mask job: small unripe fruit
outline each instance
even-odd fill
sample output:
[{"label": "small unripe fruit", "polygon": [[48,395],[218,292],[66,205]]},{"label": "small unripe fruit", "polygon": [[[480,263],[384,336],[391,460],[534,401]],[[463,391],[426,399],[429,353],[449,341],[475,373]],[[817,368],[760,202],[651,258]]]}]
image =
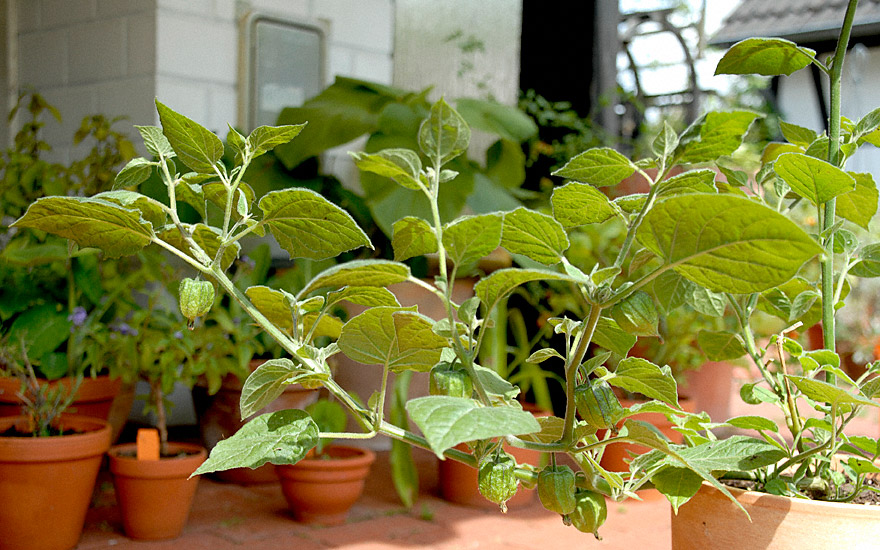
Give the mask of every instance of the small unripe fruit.
[{"label": "small unripe fruit", "polygon": [[478,470],[478,485],[479,491],[486,499],[499,505],[502,512],[507,512],[506,502],[516,494],[518,486],[518,482],[515,474],[516,462],[507,452],[501,451],[500,453],[494,454],[480,462]]},{"label": "small unripe fruit", "polygon": [[547,466],[539,473],[537,485],[539,498],[543,506],[548,510],[563,515],[569,514],[575,509],[575,475],[570,467],[563,465]]},{"label": "small unripe fruit", "polygon": [[214,288],[212,282],[186,278],[180,282],[179,291],[179,305],[181,313],[191,322],[197,317],[205,315],[210,311],[214,301]]},{"label": "small unripe fruit", "polygon": [[569,516],[570,521],[579,531],[587,533],[592,533],[596,539],[601,540],[601,538],[598,534],[598,530],[605,521],[607,516],[607,506],[605,498],[602,494],[585,490],[578,490],[575,495],[576,504],[575,508]]}]

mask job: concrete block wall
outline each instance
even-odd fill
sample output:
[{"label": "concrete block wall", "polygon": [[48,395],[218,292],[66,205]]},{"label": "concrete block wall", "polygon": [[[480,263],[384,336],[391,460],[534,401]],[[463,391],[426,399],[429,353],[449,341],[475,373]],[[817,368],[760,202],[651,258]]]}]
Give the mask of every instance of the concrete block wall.
[{"label": "concrete block wall", "polygon": [[[14,12],[18,19],[18,84],[23,89],[36,89],[58,108],[64,119],[60,125],[52,121],[47,123],[44,136],[55,148],[54,153],[55,160],[68,161],[71,156],[73,134],[84,116],[100,112],[112,116],[124,115],[133,121],[151,120],[151,101],[155,94],[155,0],[11,0],[17,2]],[[130,123],[121,122],[119,128],[130,127]]]},{"label": "concrete block wall", "polygon": [[318,22],[328,29],[326,71],[328,85],[339,75],[366,79],[388,84],[392,81],[394,30],[393,0],[157,0],[157,51],[156,94],[162,101],[213,130],[225,133],[226,123],[241,123],[237,119],[240,20],[251,11],[305,22]]},{"label": "concrete block wall", "polygon": [[394,0],[7,0],[15,3],[18,21],[19,85],[36,89],[58,107],[64,117],[63,125],[48,123],[44,136],[54,147],[57,160],[70,160],[72,136],[84,115],[100,112],[111,116],[124,115],[130,119],[118,127],[158,123],[153,102],[155,98],[224,136],[227,123],[238,124],[240,19],[251,11],[308,22],[319,22],[328,30],[326,70],[327,85],[339,74],[391,84],[394,37]]}]

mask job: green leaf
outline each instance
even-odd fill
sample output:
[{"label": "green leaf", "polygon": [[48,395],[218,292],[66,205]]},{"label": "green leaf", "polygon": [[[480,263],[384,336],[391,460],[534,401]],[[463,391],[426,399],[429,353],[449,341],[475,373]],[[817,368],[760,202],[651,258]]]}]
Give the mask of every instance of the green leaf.
[{"label": "green leaf", "polygon": [[134,187],[147,180],[151,175],[154,164],[146,159],[141,157],[130,160],[126,165],[117,175],[115,179],[114,189]]},{"label": "green leaf", "polygon": [[556,272],[533,269],[506,268],[494,272],[478,281],[474,287],[475,294],[486,307],[488,311],[492,311],[499,302],[504,299],[519,286],[532,281],[549,280],[564,280],[569,279],[566,275]]},{"label": "green leaf", "polygon": [[[221,211],[225,210],[228,192],[225,186],[219,182],[210,182],[204,184],[201,188],[204,198],[219,207]],[[249,209],[255,198],[255,191],[247,184],[243,182],[239,184],[233,199],[233,204],[243,201]]]},{"label": "green leaf", "polygon": [[157,109],[164,134],[180,160],[193,170],[202,173],[211,174],[215,173],[215,165],[221,160],[224,150],[223,142],[214,134],[194,121],[178,113],[156,100]]},{"label": "green leaf", "polygon": [[678,135],[669,123],[663,120],[663,128],[652,142],[652,152],[660,159],[664,159],[669,157],[677,147],[679,142]]},{"label": "green leaf", "polygon": [[714,193],[716,190],[714,185],[715,171],[707,169],[701,169],[688,171],[657,183],[656,197],[659,198],[677,195],[693,193]]},{"label": "green leaf", "polygon": [[307,124],[298,124],[296,125],[270,126],[260,126],[254,129],[247,138],[246,144],[252,153],[252,158],[255,158],[278,146],[289,142],[297,136]]},{"label": "green leaf", "polygon": [[245,292],[246,296],[250,299],[254,306],[271,322],[279,328],[288,333],[293,329],[293,313],[291,309],[290,301],[295,299],[288,293],[282,290],[278,290],[265,286],[259,285],[250,287]]},{"label": "green leaf", "polygon": [[125,190],[117,190],[98,193],[91,198],[105,200],[129,209],[136,209],[140,212],[143,219],[149,222],[154,228],[161,227],[166,223],[166,215],[162,204],[155,200],[139,193]]},{"label": "green leaf", "polygon": [[20,342],[24,341],[25,351],[29,360],[35,362],[39,362],[41,357],[54,351],[70,337],[72,325],[66,311],[58,311],[55,303],[46,303],[28,309],[16,317],[7,332],[8,345],[19,348]]},{"label": "green leaf", "polygon": [[658,330],[659,316],[653,301],[649,295],[642,291],[637,291],[611,308],[610,314],[621,329],[628,333],[638,336],[659,336]]},{"label": "green leaf", "polygon": [[201,215],[202,219],[207,217],[206,203],[203,191],[201,185],[189,183],[184,176],[175,187],[176,196],[178,203],[183,202],[191,206]]},{"label": "green leaf", "polygon": [[141,126],[135,125],[134,127],[138,130],[149,153],[160,158],[170,158],[175,156],[174,150],[168,140],[162,132],[162,128],[155,126]]},{"label": "green leaf", "polygon": [[853,132],[853,138],[857,141],[862,137],[878,129],[880,125],[880,108],[875,108],[860,119],[855,125]]},{"label": "green leaf", "polygon": [[472,399],[443,396],[428,396],[410,400],[405,406],[414,423],[420,428],[431,448],[441,459],[444,451],[460,443],[510,435],[523,435],[540,431],[540,426],[532,414],[511,406],[487,407],[482,406]]},{"label": "green leaf", "polygon": [[632,194],[616,198],[613,201],[613,205],[624,212],[631,214],[641,211],[647,199],[647,194]]},{"label": "green leaf", "polygon": [[668,366],[660,367],[645,359],[634,357],[626,357],[620,361],[615,371],[611,374],[603,367],[599,367],[596,372],[610,384],[628,391],[641,394],[651,399],[655,399],[673,406],[678,407],[677,385],[669,367]]},{"label": "green leaf", "polygon": [[408,92],[366,81],[336,76],[334,83],[319,94],[305,102],[301,107],[283,109],[278,118],[278,124],[298,124],[309,122],[298,139],[277,147],[274,152],[288,169],[292,169],[308,158],[316,156],[331,148],[347,143],[365,134],[374,132],[379,129],[380,114],[391,105],[400,105]]},{"label": "green leaf", "polygon": [[740,389],[740,396],[743,401],[748,404],[755,405],[762,403],[778,403],[779,399],[777,395],[770,390],[760,385],[760,382],[744,384]]},{"label": "green leaf", "polygon": [[228,124],[229,131],[227,133],[227,144],[232,148],[235,153],[235,160],[236,164],[242,163],[247,153],[246,138],[233,127]]},{"label": "green leaf", "polygon": [[264,214],[262,223],[267,225],[279,244],[294,258],[323,259],[336,256],[341,253],[362,246],[373,247],[369,239],[347,212],[330,202],[314,191],[303,189],[287,189],[266,193],[258,203]]},{"label": "green leaf", "polygon": [[634,173],[636,169],[635,165],[626,157],[612,148],[606,147],[590,149],[574,157],[561,168],[553,172],[552,175],[593,185],[597,187],[616,185]]},{"label": "green leaf", "polygon": [[805,377],[793,375],[788,375],[787,378],[806,396],[815,401],[829,404],[836,408],[842,405],[847,404],[867,406],[880,406],[880,404],[856,394],[850,393],[843,389],[826,382]]},{"label": "green leaf", "polygon": [[656,278],[652,285],[652,290],[655,298],[662,311],[667,314],[681,306],[685,303],[687,297],[692,295],[695,288],[694,284],[677,273],[673,271],[666,271]]},{"label": "green leaf", "polygon": [[438,248],[436,236],[429,224],[424,219],[408,216],[393,223],[392,245],[395,261],[402,261],[414,257],[437,252]]},{"label": "green leaf", "polygon": [[847,465],[851,467],[858,474],[873,474],[880,473],[880,469],[870,461],[851,456],[847,461]]},{"label": "green leaf", "polygon": [[713,161],[722,156],[731,154],[738,149],[744,136],[754,120],[759,116],[755,113],[746,111],[718,112],[708,112],[702,123],[698,125],[699,131],[699,137],[694,136],[687,139],[683,136],[679,147],[680,157],[679,161],[685,163],[697,163]]},{"label": "green leaf", "polygon": [[409,266],[401,263],[385,260],[355,260],[341,264],[337,264],[323,271],[317,275],[300,291],[299,296],[305,296],[320,288],[340,288],[346,286],[363,286],[384,287],[406,281],[410,274]]},{"label": "green leaf", "polygon": [[[217,253],[222,242],[218,229],[204,224],[186,225],[182,227],[190,233],[194,241],[212,258],[216,257]],[[189,253],[189,245],[176,226],[170,226],[159,234],[159,238],[182,251]],[[227,247],[223,254],[221,261],[221,267],[226,270],[239,255],[241,244],[237,242]]]},{"label": "green leaf", "polygon": [[96,247],[102,249],[109,258],[114,258],[135,253],[149,244],[154,236],[152,225],[143,219],[138,211],[124,208],[112,203],[99,199],[83,197],[43,197],[30,205],[24,216],[14,222],[12,226],[39,229],[71,240],[84,247]]},{"label": "green leaf", "polygon": [[715,74],[755,74],[767,76],[788,75],[807,66],[815,60],[815,51],[804,47],[800,47],[788,40],[777,38],[749,38],[733,45],[718,63]]},{"label": "green leaf", "polygon": [[442,239],[449,260],[460,266],[470,265],[493,251],[500,246],[502,233],[503,219],[500,214],[486,214],[478,216],[467,216],[461,217],[443,227]]},{"label": "green leaf", "polygon": [[[729,438],[679,450],[680,456],[685,459],[688,465],[704,471],[718,472],[737,471],[747,471],[774,464],[785,457],[785,452],[768,442],[743,435],[734,435]],[[674,458],[667,458],[666,462],[673,466],[680,466]]]},{"label": "green leaf", "polygon": [[856,186],[854,178],[842,170],[825,161],[799,153],[786,153],[779,156],[774,163],[774,170],[789,186],[795,193],[809,200],[815,205],[820,205],[837,196],[854,190]]},{"label": "green leaf", "polygon": [[651,481],[654,485],[656,489],[666,497],[672,506],[674,513],[677,513],[679,507],[695,495],[702,485],[702,477],[689,469],[682,467],[671,466],[662,469],[661,471],[651,477]]},{"label": "green leaf", "polygon": [[198,475],[240,467],[256,468],[266,463],[279,465],[294,464],[304,458],[307,452],[318,443],[318,428],[307,412],[300,410],[284,410],[259,416],[246,424],[231,436],[218,442],[211,452],[209,457],[192,475]]},{"label": "green leaf", "polygon": [[746,352],[744,345],[741,338],[738,334],[724,331],[711,331],[701,330],[698,334],[697,341],[700,348],[706,355],[710,361],[725,361],[735,359],[743,356]]},{"label": "green leaf", "polygon": [[408,189],[423,190],[427,187],[420,180],[421,162],[417,153],[407,149],[398,148],[396,149],[386,149],[375,153],[355,152],[350,154],[359,169],[392,179],[398,184]]},{"label": "green leaf", "polygon": [[420,148],[429,158],[439,160],[438,164],[442,165],[465,152],[470,141],[471,131],[464,119],[441,98],[432,106],[430,115],[420,126],[418,138]]},{"label": "green leaf", "polygon": [[647,214],[637,235],[641,244],[659,256],[684,277],[715,292],[745,293],[760,292],[790,280],[805,262],[821,252],[821,247],[795,223],[771,209],[749,199],[734,196],[698,194],[672,197],[655,205]]},{"label": "green leaf", "polygon": [[477,365],[474,365],[477,377],[489,396],[491,397],[509,401],[514,400],[520,393],[520,388],[501,377],[495,370]]},{"label": "green leaf", "polygon": [[327,306],[328,308],[342,301],[347,301],[351,303],[368,307],[382,306],[399,307],[400,305],[395,296],[390,290],[380,287],[358,286],[348,286],[340,290],[329,292],[327,296]]},{"label": "green leaf", "polygon": [[780,120],[780,129],[784,138],[790,143],[805,148],[809,147],[817,138],[818,136],[814,130],[806,128]]},{"label": "green leaf", "polygon": [[637,341],[637,337],[621,329],[617,322],[610,318],[606,317],[600,317],[593,335],[593,342],[603,348],[622,356],[625,356]]},{"label": "green leaf", "polygon": [[583,225],[603,222],[615,216],[619,212],[605,194],[591,185],[572,182],[561,187],[555,188],[551,197],[551,202],[554,218],[562,224],[565,228],[569,229]]},{"label": "green leaf", "polygon": [[854,178],[856,185],[854,190],[838,196],[836,202],[836,211],[839,216],[852,222],[866,230],[878,209],[878,190],[871,174],[865,173],[848,173]]},{"label": "green leaf", "polygon": [[559,352],[552,348],[542,348],[532,353],[525,361],[528,363],[538,364],[552,358],[558,358],[564,361],[565,359]]},{"label": "green leaf", "polygon": [[342,351],[353,360],[365,364],[381,365],[395,371],[406,370],[428,371],[439,361],[441,350],[447,346],[447,340],[433,333],[433,321],[411,310],[393,307],[373,307],[354,317],[345,323],[337,343]]},{"label": "green leaf", "polygon": [[285,387],[292,381],[312,372],[299,367],[289,359],[281,358],[266,361],[257,367],[248,377],[243,385],[239,402],[242,419],[246,419],[270,404],[283,393]]},{"label": "green leaf", "polygon": [[494,101],[472,98],[461,98],[456,100],[456,106],[463,119],[473,128],[494,134],[504,139],[517,144],[522,143],[537,134],[538,128],[534,121],[522,111],[514,106],[505,105]]},{"label": "green leaf", "polygon": [[853,266],[849,273],[855,276],[866,278],[880,277],[880,243],[874,243],[865,246],[859,253],[860,261]]},{"label": "green leaf", "polygon": [[503,219],[503,227],[501,245],[510,252],[514,254],[520,254],[538,262],[548,265],[557,264],[561,259],[563,254],[570,244],[563,226],[553,218],[544,214],[523,208],[519,208],[511,212],[505,213]]},{"label": "green leaf", "polygon": [[[499,139],[486,151],[486,167],[485,174],[498,188],[513,190],[519,188],[525,180],[526,174],[525,168],[526,162],[526,157],[519,143],[504,139]],[[493,210],[502,209],[497,206]]]},{"label": "green leaf", "polygon": [[758,416],[740,416],[732,418],[727,421],[727,424],[737,428],[754,430],[759,431],[765,430],[774,432],[778,432],[778,427],[775,422],[767,418]]}]

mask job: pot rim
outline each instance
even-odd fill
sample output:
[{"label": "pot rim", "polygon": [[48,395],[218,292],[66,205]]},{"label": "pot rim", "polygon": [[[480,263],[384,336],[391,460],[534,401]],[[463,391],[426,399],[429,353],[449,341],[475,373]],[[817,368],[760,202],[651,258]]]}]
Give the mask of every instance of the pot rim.
[{"label": "pot rim", "polygon": [[315,470],[350,469],[364,467],[368,467],[376,460],[376,454],[372,450],[362,447],[335,444],[327,447],[327,451],[340,450],[346,453],[351,453],[349,456],[324,458],[312,457],[305,457],[295,464],[285,465],[276,465],[277,468],[286,469],[290,468]]},{"label": "pot rim", "polygon": [[167,457],[156,460],[139,460],[130,456],[123,456],[124,453],[136,452],[136,443],[128,443],[115,445],[108,450],[110,469],[113,474],[126,477],[146,478],[151,479],[188,477],[207,459],[207,451],[203,446],[191,443],[169,442],[168,447],[173,452],[185,452],[190,454],[182,456]]},{"label": "pot rim", "polygon": [[[49,462],[73,460],[103,455],[110,447],[111,439],[111,426],[106,420],[82,415],[62,414],[60,419],[67,426],[82,431],[73,434],[45,437],[0,437],[0,462],[14,463],[29,462]],[[0,431],[4,431],[14,425],[27,421],[27,417],[21,415],[0,418]]]},{"label": "pot rim", "polygon": [[[75,395],[75,402],[80,404],[110,400],[121,391],[122,379],[117,377],[112,378],[108,375],[99,375],[95,377],[84,376],[82,381]],[[0,378],[0,386],[2,390],[0,394],[0,402],[17,404],[22,403],[17,393],[20,386],[18,380],[13,378]],[[46,383],[51,387],[62,385],[70,388],[73,383],[74,377],[67,376],[54,380],[40,380],[40,382]],[[14,391],[7,390],[14,387]]]},{"label": "pot rim", "polygon": [[[833,507],[843,511],[850,512],[854,515],[868,515],[880,517],[880,507],[872,505],[834,502],[789,497],[725,486],[740,504],[763,508],[784,508],[790,511],[797,510],[807,512],[818,507]],[[708,496],[729,500],[722,492],[708,482],[703,481],[701,489],[709,492]]]}]

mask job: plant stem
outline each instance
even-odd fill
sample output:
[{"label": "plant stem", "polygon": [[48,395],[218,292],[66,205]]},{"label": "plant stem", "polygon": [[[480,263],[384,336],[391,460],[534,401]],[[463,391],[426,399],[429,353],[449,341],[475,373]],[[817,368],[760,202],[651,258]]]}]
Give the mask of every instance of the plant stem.
[{"label": "plant stem", "polygon": [[[837,45],[830,74],[829,131],[828,163],[839,167],[840,159],[839,141],[840,135],[841,97],[841,76],[858,0],[849,0]],[[834,292],[834,253],[833,249],[834,235],[830,234],[826,238],[824,244],[825,252],[821,261],[822,318],[824,347],[832,351],[836,349],[835,332],[835,313],[833,300]],[[820,231],[824,231],[834,225],[835,219],[836,200],[833,198],[825,203]],[[827,383],[834,383],[836,377],[831,373],[826,373]]]},{"label": "plant stem", "polygon": [[625,240],[613,265],[615,267],[621,268],[630,249],[638,229],[647,213],[650,211],[656,196],[656,182],[660,180],[665,175],[665,171],[658,170],[657,179],[653,180],[643,171],[639,169],[638,173],[644,177],[650,184],[650,189],[645,203],[636,218],[630,223]]},{"label": "plant stem", "polygon": [[573,442],[574,435],[575,415],[576,408],[575,401],[575,392],[577,372],[578,368],[582,362],[590,344],[601,314],[602,308],[593,304],[590,309],[588,318],[585,323],[583,332],[572,355],[568,359],[565,367],[566,383],[566,406],[563,429],[563,433],[561,442],[567,446]]}]

